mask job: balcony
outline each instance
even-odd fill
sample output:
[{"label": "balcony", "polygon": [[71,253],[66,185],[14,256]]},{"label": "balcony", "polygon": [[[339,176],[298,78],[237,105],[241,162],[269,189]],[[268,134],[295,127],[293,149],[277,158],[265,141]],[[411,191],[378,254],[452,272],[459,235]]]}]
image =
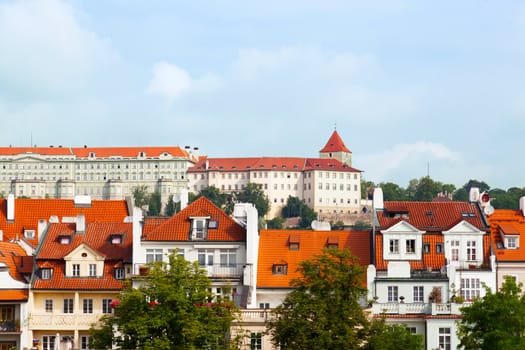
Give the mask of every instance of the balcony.
[{"label": "balcony", "polygon": [[13,332],[20,332],[20,324],[19,320],[2,320],[4,321],[0,321],[0,333]]},{"label": "balcony", "polygon": [[391,302],[389,303],[372,303],[372,313],[375,314],[396,315],[405,315],[409,314],[420,315],[461,315],[460,308],[467,305],[463,304],[451,303],[399,303]]},{"label": "balcony", "polygon": [[[200,265],[200,268],[206,271],[208,277],[214,279],[225,279],[236,280],[241,279],[244,273],[244,266],[247,264],[210,264],[206,265]],[[145,264],[135,264],[134,272],[136,276],[144,276],[148,274],[150,267]]]},{"label": "balcony", "polygon": [[240,315],[239,324],[263,324],[267,321],[275,316],[270,309],[240,309]]},{"label": "balcony", "polygon": [[44,329],[48,330],[59,329],[72,330],[77,329],[88,330],[91,326],[93,324],[97,323],[100,318],[104,314],[61,314],[39,313],[33,313],[29,315],[28,322],[29,329]]}]

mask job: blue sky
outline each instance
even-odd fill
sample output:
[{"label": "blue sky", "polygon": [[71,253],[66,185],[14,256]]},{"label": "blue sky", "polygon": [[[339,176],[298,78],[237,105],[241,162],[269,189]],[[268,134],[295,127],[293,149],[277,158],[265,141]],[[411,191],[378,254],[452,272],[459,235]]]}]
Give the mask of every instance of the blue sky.
[{"label": "blue sky", "polygon": [[316,157],[335,127],[353,153],[353,166],[364,171],[366,180],[394,182],[406,188],[410,179],[425,176],[460,187],[470,179],[484,180],[493,188],[525,187],[525,162],[520,158],[525,144],[525,2],[507,0],[424,1],[420,0],[335,1],[283,0],[249,1],[35,0],[0,0],[0,137],[2,146],[54,145],[79,146],[189,145],[212,157],[269,156]]}]

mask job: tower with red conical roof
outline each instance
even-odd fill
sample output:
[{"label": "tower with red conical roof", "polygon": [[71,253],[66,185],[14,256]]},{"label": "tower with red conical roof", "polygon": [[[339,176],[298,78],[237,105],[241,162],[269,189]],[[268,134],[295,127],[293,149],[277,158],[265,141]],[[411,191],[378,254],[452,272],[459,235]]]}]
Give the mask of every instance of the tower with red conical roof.
[{"label": "tower with red conical roof", "polygon": [[329,158],[335,159],[350,166],[352,165],[352,152],[347,148],[342,139],[335,129],[324,147],[319,151],[319,157],[324,159]]}]

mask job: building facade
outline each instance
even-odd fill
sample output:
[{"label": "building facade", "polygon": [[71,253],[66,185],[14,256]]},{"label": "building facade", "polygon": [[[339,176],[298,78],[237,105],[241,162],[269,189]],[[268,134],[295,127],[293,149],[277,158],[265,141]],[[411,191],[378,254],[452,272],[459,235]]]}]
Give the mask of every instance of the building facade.
[{"label": "building facade", "polygon": [[196,159],[197,149],[182,149],[178,147],[87,147],[75,148],[58,146],[54,147],[0,147],[0,193],[6,195],[11,193],[18,197],[45,198],[72,198],[76,195],[88,195],[94,199],[121,199],[132,195],[133,187],[146,186],[149,192],[158,191],[161,195],[161,202],[165,203],[170,195],[178,195],[184,192],[187,187],[186,171]]},{"label": "building facade", "polygon": [[333,221],[343,220],[347,215],[359,213],[361,209],[361,171],[351,166],[351,152],[345,145],[338,133],[334,131],[326,145],[319,153],[319,158],[269,157],[235,158],[213,158],[201,157],[198,163],[188,169],[189,191],[198,194],[202,189],[213,186],[223,192],[229,193],[243,190],[249,182],[259,184],[269,200],[271,208],[267,216],[271,218],[279,214],[281,209],[286,203],[288,197],[297,197],[321,216],[328,217]]},{"label": "building facade", "polygon": [[461,318],[460,303],[470,303],[473,299],[484,296],[483,283],[493,290],[496,286],[496,267],[495,258],[491,251],[489,228],[482,204],[477,198],[470,202],[443,201],[425,202],[383,202],[380,189],[376,189],[374,196],[374,216],[373,243],[374,263],[368,267],[367,275],[368,291],[368,298],[372,304],[372,312],[375,317],[386,317],[386,322],[404,324],[414,333],[423,335],[426,349],[455,349],[459,343],[456,333],[456,321]]}]

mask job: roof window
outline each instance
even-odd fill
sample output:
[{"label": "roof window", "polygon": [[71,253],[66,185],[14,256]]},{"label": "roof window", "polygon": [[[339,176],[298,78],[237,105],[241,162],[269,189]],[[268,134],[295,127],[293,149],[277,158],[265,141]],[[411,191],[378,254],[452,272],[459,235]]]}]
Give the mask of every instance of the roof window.
[{"label": "roof window", "polygon": [[272,267],[272,274],[275,275],[287,275],[287,270],[288,264],[284,263],[279,263],[281,264],[273,264]]}]

